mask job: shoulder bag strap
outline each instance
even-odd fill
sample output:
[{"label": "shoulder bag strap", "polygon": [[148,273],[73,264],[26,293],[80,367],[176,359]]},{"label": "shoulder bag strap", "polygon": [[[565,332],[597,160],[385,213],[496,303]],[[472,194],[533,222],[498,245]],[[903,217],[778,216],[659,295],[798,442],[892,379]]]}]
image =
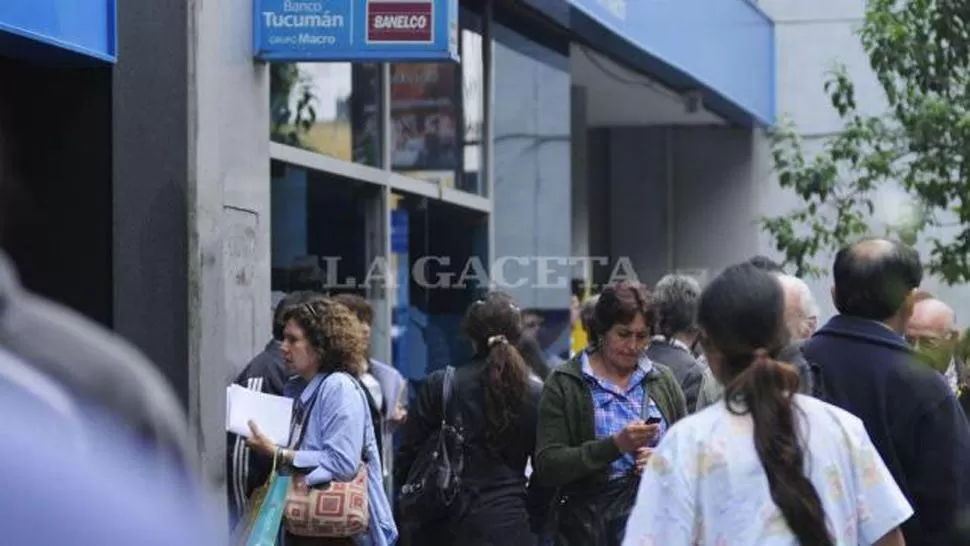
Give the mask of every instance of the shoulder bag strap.
[{"label": "shoulder bag strap", "polygon": [[[306,434],[306,426],[308,423],[310,415],[316,403],[318,397],[319,391],[327,377],[324,377],[315,388],[305,407],[301,409],[302,413],[301,418],[298,424],[294,418],[288,440],[288,446],[292,449],[298,449],[302,444]],[[293,443],[293,435],[296,430],[299,425],[298,439]]]},{"label": "shoulder bag strap", "polygon": [[453,390],[453,381],[455,369],[451,366],[447,366],[444,375],[442,383],[442,399],[441,408],[442,414],[441,421],[443,427],[447,424],[448,410]]},{"label": "shoulder bag strap", "polygon": [[[365,412],[365,422],[361,455],[361,459],[365,464],[369,462],[369,458],[367,452],[367,447],[366,424],[373,421],[370,414],[372,408],[371,405],[371,398],[363,384],[362,380],[347,372],[343,372],[350,376],[358,392],[363,399]],[[379,433],[376,429],[374,431],[375,436]]]}]

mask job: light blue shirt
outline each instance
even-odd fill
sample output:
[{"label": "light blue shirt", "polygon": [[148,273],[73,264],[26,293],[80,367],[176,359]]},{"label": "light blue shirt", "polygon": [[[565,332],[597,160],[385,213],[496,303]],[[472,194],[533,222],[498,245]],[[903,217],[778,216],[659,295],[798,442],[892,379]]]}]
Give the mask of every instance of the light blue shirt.
[{"label": "light blue shirt", "polygon": [[307,421],[303,443],[295,454],[293,465],[298,468],[310,470],[306,483],[311,486],[336,481],[350,481],[357,474],[366,445],[368,485],[369,527],[366,535],[357,539],[358,544],[372,546],[393,546],[396,542],[398,533],[384,488],[381,461],[370,416],[370,410],[363,392],[355,380],[346,373],[320,374],[308,383],[299,396],[299,403],[305,408],[315,391],[318,396]]}]

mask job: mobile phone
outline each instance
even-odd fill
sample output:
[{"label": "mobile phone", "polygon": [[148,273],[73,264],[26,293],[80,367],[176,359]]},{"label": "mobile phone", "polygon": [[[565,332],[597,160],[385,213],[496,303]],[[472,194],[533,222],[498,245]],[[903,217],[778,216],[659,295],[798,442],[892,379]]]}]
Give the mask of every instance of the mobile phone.
[{"label": "mobile phone", "polygon": [[644,422],[648,425],[657,424],[661,422],[661,418],[655,416],[651,416]]}]

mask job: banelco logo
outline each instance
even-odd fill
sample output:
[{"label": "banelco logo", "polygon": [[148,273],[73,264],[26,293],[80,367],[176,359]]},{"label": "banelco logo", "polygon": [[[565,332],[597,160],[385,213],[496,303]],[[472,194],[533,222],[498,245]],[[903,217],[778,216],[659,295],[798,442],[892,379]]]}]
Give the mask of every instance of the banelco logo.
[{"label": "banelco logo", "polygon": [[[409,267],[392,266],[384,257],[375,258],[370,264],[363,279],[342,274],[342,258],[331,256],[318,257],[308,256],[299,260],[290,269],[301,281],[320,285],[324,289],[353,289],[371,287],[395,288],[403,282],[413,282],[423,288],[456,289],[483,287],[505,290],[527,287],[536,288],[566,288],[579,273],[592,267],[611,268],[607,284],[625,281],[640,282],[631,260],[625,256],[611,261],[608,257],[588,257],[508,256],[499,257],[489,264],[475,256],[463,262],[454,260],[448,256],[422,256],[413,260]],[[403,272],[408,278],[400,278]]]}]

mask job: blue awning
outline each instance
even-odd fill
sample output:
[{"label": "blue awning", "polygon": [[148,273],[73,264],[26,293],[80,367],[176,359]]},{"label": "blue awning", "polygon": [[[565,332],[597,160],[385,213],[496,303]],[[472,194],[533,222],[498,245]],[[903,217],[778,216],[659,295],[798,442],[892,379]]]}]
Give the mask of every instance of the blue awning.
[{"label": "blue awning", "polygon": [[768,126],[775,122],[775,34],[773,21],[750,0],[568,0],[574,9],[570,24],[574,32],[585,37],[598,48],[678,89],[694,88],[704,95],[706,105],[732,119]]},{"label": "blue awning", "polygon": [[0,0],[0,53],[16,57],[78,57],[112,63],[116,60],[116,0]]}]

